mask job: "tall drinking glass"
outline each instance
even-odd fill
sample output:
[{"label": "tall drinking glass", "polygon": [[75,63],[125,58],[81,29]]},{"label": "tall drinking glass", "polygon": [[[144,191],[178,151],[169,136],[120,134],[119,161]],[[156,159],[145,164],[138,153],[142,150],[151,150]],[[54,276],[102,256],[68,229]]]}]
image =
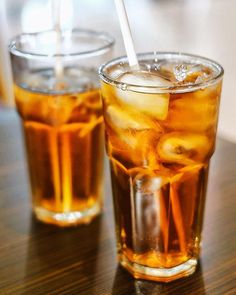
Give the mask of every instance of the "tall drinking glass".
[{"label": "tall drinking glass", "polygon": [[73,31],[64,31],[59,35],[57,31],[51,31],[20,35],[13,40],[10,45],[10,51],[14,82],[14,89],[16,106],[22,121],[32,192],[33,210],[39,220],[61,226],[67,226],[82,223],[88,223],[101,211],[102,199],[103,145],[103,123],[99,90],[98,66],[110,57],[114,41],[108,34],[91,31],[74,29]]},{"label": "tall drinking glass", "polygon": [[132,273],[133,277],[167,282],[193,273],[196,267],[199,256],[209,161],[214,151],[223,73],[222,67],[215,62],[205,58],[191,55],[174,53],[147,53],[138,55],[140,70],[131,70],[125,57],[118,58],[107,63],[100,68],[106,135],[106,148],[110,161],[117,237],[118,257],[121,264]]}]

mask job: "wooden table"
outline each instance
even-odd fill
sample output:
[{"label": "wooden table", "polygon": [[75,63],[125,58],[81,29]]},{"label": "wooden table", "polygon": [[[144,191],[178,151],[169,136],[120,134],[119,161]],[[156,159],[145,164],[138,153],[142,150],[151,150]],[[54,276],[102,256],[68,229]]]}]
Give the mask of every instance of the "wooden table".
[{"label": "wooden table", "polygon": [[68,229],[63,229],[38,223],[31,214],[28,185],[19,120],[13,110],[0,109],[0,294],[48,294],[117,295],[176,294],[181,295],[188,294],[206,294],[215,295],[236,294],[235,276],[236,260],[236,233],[235,229],[236,203],[236,145],[219,138],[217,149],[212,160],[205,216],[202,254],[199,267],[196,273],[188,278],[166,284],[162,284],[133,279],[128,273],[118,266],[116,259],[113,214],[111,200],[111,194],[108,169],[106,169],[107,177],[104,214],[95,220],[91,225]]}]

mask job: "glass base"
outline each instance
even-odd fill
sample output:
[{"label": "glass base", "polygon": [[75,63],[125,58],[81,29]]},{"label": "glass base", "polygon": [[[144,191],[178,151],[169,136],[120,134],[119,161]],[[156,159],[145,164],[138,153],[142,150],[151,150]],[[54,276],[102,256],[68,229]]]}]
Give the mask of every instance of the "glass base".
[{"label": "glass base", "polygon": [[197,260],[196,258],[192,258],[187,261],[186,262],[174,267],[170,268],[155,268],[149,267],[135,263],[132,262],[127,259],[127,257],[122,254],[121,253],[118,257],[120,264],[133,275],[134,278],[138,279],[142,279],[161,282],[168,282],[188,276],[194,273],[196,269],[197,264]]},{"label": "glass base", "polygon": [[36,216],[37,219],[45,223],[53,224],[58,226],[65,227],[73,226],[81,224],[89,224],[97,215],[101,213],[101,207],[98,203],[94,205],[94,206],[82,211],[78,211],[66,212],[61,213],[50,211],[41,207],[36,207],[34,208],[34,212]]}]

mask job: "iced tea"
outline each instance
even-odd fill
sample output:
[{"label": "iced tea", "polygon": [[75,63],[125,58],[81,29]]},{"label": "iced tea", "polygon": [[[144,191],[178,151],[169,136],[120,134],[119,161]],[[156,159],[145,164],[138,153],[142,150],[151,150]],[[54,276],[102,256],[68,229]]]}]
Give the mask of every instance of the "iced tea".
[{"label": "iced tea", "polygon": [[[30,174],[34,210],[38,218],[46,222],[57,223],[61,225],[65,225],[76,222],[77,215],[81,215],[80,222],[87,222],[100,211],[101,203],[103,155],[103,123],[99,90],[96,85],[88,84],[83,85],[84,89],[78,89],[79,82],[76,77],[76,68],[65,69],[63,81],[53,84],[53,72],[49,70],[32,73],[28,80],[28,84],[15,85],[14,89],[17,109],[22,119]],[[86,72],[84,76],[90,75],[91,81],[97,81],[97,73],[95,71],[90,73]],[[70,214],[70,220],[64,219],[60,213]]]},{"label": "iced tea", "polygon": [[149,54],[140,56],[140,69],[131,71],[124,59],[119,59],[109,63],[100,70],[106,132],[106,148],[110,161],[118,247],[118,256],[121,264],[131,272],[135,277],[160,281],[168,281],[191,274],[195,269],[199,254],[209,162],[215,148],[215,140],[222,81],[222,67],[208,60],[186,55],[169,54],[161,54],[154,57]]},{"label": "iced tea", "polygon": [[85,223],[87,224],[101,212],[103,195],[102,183],[103,173],[103,145],[104,137],[102,111],[102,105],[100,97],[100,87],[98,73],[99,66],[111,57],[114,40],[110,35],[103,32],[73,28],[73,29],[62,29],[59,24],[53,30],[31,33],[24,33],[16,37],[11,41],[9,46],[14,84],[16,106],[22,122],[26,148],[32,193],[32,208],[37,218],[44,222],[51,223],[61,226],[68,226]]}]

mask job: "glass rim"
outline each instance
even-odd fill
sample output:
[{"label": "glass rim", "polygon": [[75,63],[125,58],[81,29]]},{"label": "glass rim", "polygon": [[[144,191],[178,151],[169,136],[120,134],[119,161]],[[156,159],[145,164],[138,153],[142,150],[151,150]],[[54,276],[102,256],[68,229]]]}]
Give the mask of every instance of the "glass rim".
[{"label": "glass rim", "polygon": [[[107,44],[99,46],[95,49],[82,51],[83,52],[63,53],[48,54],[40,53],[35,53],[25,50],[20,49],[16,44],[24,37],[41,35],[56,31],[53,29],[44,31],[29,33],[23,33],[16,36],[11,39],[8,46],[8,49],[11,54],[21,57],[36,59],[45,59],[49,58],[49,59],[61,57],[62,58],[84,58],[101,55],[109,51],[113,47],[115,43],[115,39],[108,33],[103,31],[99,31],[87,29],[72,28],[71,34],[81,33],[91,37],[92,38],[97,38],[97,40],[105,40]],[[66,30],[62,32],[69,31]]]},{"label": "glass rim", "polygon": [[122,62],[128,63],[128,59],[126,55],[121,56],[111,60],[103,64],[99,68],[99,75],[100,79],[106,83],[122,89],[124,88],[124,84],[126,90],[137,92],[146,92],[150,91],[153,93],[175,93],[190,92],[195,91],[199,89],[208,87],[215,84],[222,79],[224,74],[224,70],[222,66],[218,63],[211,59],[198,55],[180,52],[162,51],[152,52],[138,53],[137,56],[139,61],[146,57],[151,56],[156,58],[160,57],[173,58],[177,58],[181,59],[181,57],[185,58],[194,59],[198,60],[201,64],[207,65],[206,64],[213,66],[218,70],[217,75],[206,81],[196,83],[192,83],[184,85],[159,86],[146,86],[128,83],[117,81],[117,78],[113,78],[108,74],[104,71],[112,66],[116,65]]}]

